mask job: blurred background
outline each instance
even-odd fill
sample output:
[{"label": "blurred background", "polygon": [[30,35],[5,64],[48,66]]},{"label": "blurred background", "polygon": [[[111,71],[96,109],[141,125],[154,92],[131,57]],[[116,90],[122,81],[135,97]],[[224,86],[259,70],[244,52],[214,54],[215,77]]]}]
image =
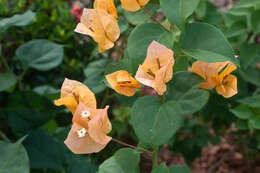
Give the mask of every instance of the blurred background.
[{"label": "blurred background", "polygon": [[[149,17],[143,11],[134,13],[124,11],[120,5],[119,0],[115,1],[118,7],[120,31],[121,35],[114,48],[99,55],[97,49],[97,44],[89,37],[78,34],[73,31],[80,18],[83,8],[92,8],[92,0],[86,0],[78,1],[65,0],[0,0],[0,136],[0,140],[8,142],[16,142],[24,136],[28,135],[22,143],[29,156],[31,173],[95,173],[99,165],[113,154],[121,146],[111,141],[106,149],[97,154],[85,155],[74,155],[66,148],[63,142],[71,126],[71,113],[63,107],[57,107],[53,106],[53,100],[59,97],[60,87],[65,77],[85,83],[96,95],[98,102],[98,107],[103,107],[108,104],[111,106],[109,114],[113,127],[112,131],[109,135],[133,145],[137,145],[137,139],[129,122],[131,111],[131,107],[137,96],[129,98],[124,97],[117,94],[107,87],[104,81],[104,75],[113,70],[123,58],[128,59],[125,50],[129,34],[136,25],[149,21]],[[234,124],[237,120],[235,116],[228,113],[228,103],[219,96],[215,95],[210,99],[217,100],[220,105],[212,105],[210,101],[203,111],[185,120],[185,128],[181,129],[176,138],[163,148],[159,156],[159,160],[168,164],[190,164],[193,173],[202,173],[214,170],[218,173],[256,173],[260,173],[259,144],[260,137],[248,132],[233,131]],[[248,50],[246,56],[255,56],[259,58],[260,28],[252,30],[252,26],[248,24],[248,19],[243,17],[224,14],[229,9],[239,0],[201,0],[201,1],[191,20],[206,22],[214,25],[221,29],[229,40],[237,54],[241,56],[240,51],[244,42],[252,44],[254,48],[244,44],[243,49]],[[246,96],[249,90],[256,93],[260,93],[259,86],[260,81],[259,74],[260,63],[255,63],[254,68],[241,70],[239,77],[242,81],[240,87],[248,88],[239,93],[239,96]],[[159,5],[155,3],[147,6],[151,13],[163,23],[164,15],[158,10]],[[141,172],[149,172],[150,160],[143,156],[141,160]],[[178,65],[175,70],[187,69],[189,63],[185,60],[179,60]],[[13,150],[0,143],[0,153],[7,153]],[[143,89],[139,94],[152,94],[151,89]],[[221,112],[219,117],[214,115],[214,108]],[[19,153],[7,159],[19,159]],[[241,129],[245,128],[241,122]],[[0,161],[5,159],[0,157]],[[214,122],[209,125],[210,121]]]}]

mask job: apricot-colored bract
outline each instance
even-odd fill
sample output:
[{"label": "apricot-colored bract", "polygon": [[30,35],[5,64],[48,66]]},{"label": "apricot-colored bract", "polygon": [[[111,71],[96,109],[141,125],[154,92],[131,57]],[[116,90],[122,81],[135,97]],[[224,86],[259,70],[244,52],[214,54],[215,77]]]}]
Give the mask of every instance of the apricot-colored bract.
[{"label": "apricot-colored bract", "polygon": [[115,5],[114,4],[114,0],[95,0],[94,3],[94,9],[100,9],[105,11],[110,14],[115,18],[118,18],[118,16]]},{"label": "apricot-colored bract", "polygon": [[81,17],[81,21],[80,22],[76,27],[75,32],[81,33],[82,34],[91,36],[98,44],[99,50],[99,52],[103,52],[113,47],[114,46],[114,42],[119,38],[120,34],[120,30],[116,19],[104,10],[100,9],[87,9],[85,8]]},{"label": "apricot-colored bract", "polygon": [[167,90],[166,83],[170,81],[172,79],[174,60],[174,52],[163,45],[155,41],[154,41],[148,46],[147,56],[143,64],[139,66],[138,70],[135,77],[139,82],[147,86],[154,88],[159,95],[163,95],[166,90]]},{"label": "apricot-colored bract", "polygon": [[141,7],[146,5],[149,1],[150,0],[121,0],[121,4],[122,4],[125,10],[129,11],[134,12],[140,9]]},{"label": "apricot-colored bract", "polygon": [[131,76],[128,72],[123,70],[120,70],[113,73],[106,75],[106,78],[108,82],[114,90],[120,94],[127,96],[133,96],[135,93],[135,88],[140,88],[141,84]]},{"label": "apricot-colored bract", "polygon": [[196,61],[191,67],[191,71],[197,74],[202,77],[205,81],[200,84],[199,87],[205,89],[209,90],[210,89],[216,88],[217,92],[227,98],[234,96],[237,92],[237,78],[233,75],[229,74],[238,68],[231,62],[227,61],[224,62],[208,63],[200,61]]}]

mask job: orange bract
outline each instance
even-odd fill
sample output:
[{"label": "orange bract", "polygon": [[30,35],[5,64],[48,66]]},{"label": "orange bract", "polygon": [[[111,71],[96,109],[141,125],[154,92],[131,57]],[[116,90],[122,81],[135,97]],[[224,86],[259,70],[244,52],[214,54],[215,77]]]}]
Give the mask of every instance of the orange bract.
[{"label": "orange bract", "polygon": [[154,88],[159,95],[163,95],[167,88],[165,83],[166,83],[172,79],[174,60],[174,55],[173,51],[155,41],[154,41],[148,46],[147,56],[143,64],[139,66],[138,70],[135,77],[139,82],[147,86]]},{"label": "orange bract", "polygon": [[74,113],[77,107],[79,102],[85,103],[84,104],[87,106],[91,108],[96,108],[96,99],[94,93],[91,92],[88,87],[78,81],[72,80],[65,78],[61,88],[61,98],[57,100],[54,101],[55,105],[58,106],[64,105],[73,113]]},{"label": "orange bract", "polygon": [[104,10],[108,13],[112,15],[114,18],[118,18],[118,16],[115,5],[114,4],[114,0],[95,0],[94,5],[94,9],[99,9]]},{"label": "orange bract", "polygon": [[99,52],[103,52],[113,47],[114,46],[114,42],[119,38],[120,34],[120,30],[116,19],[105,11],[101,9],[84,9],[82,14],[80,23],[76,26],[75,32],[91,36],[98,44],[99,48]]},{"label": "orange bract", "polygon": [[233,75],[229,74],[238,68],[231,62],[227,61],[224,62],[208,63],[200,61],[196,61],[191,67],[191,71],[197,74],[202,77],[205,81],[200,84],[199,87],[205,89],[209,90],[210,89],[216,88],[217,92],[227,98],[234,96],[237,92],[237,78]]},{"label": "orange bract", "polygon": [[129,11],[134,12],[140,9],[141,7],[146,5],[149,1],[150,0],[121,0],[121,2],[125,10]]},{"label": "orange bract", "polygon": [[98,109],[90,108],[86,106],[81,102],[80,102],[74,114],[73,119],[73,124],[71,129],[65,141],[64,142],[66,145],[73,153],[78,154],[86,154],[98,152],[104,148],[110,141],[112,138],[106,135],[111,131],[112,127],[111,124],[108,118],[107,111],[109,107],[107,106],[106,108],[102,109]]},{"label": "orange bract", "polygon": [[127,71],[121,70],[110,74],[106,75],[106,78],[108,82],[114,90],[120,94],[127,96],[133,96],[135,93],[135,88],[140,88],[141,84],[130,75]]}]

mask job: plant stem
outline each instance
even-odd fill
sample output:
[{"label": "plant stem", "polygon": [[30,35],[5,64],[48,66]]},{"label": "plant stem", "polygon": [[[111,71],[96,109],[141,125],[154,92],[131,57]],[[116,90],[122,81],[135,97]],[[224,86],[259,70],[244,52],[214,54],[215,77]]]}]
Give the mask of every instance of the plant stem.
[{"label": "plant stem", "polygon": [[118,143],[124,146],[132,148],[146,153],[151,156],[153,155],[153,152],[150,151],[143,148],[131,145],[121,141],[114,138],[112,138],[113,141]]},{"label": "plant stem", "polygon": [[154,149],[152,159],[152,169],[155,169],[158,165],[158,154],[159,148],[158,147]]},{"label": "plant stem", "polygon": [[162,27],[165,31],[170,32],[170,31],[159,22],[149,11],[150,10],[145,9],[147,8],[142,7],[142,10],[148,15],[149,15],[151,19]]},{"label": "plant stem", "polygon": [[163,94],[161,97],[160,95],[161,103],[163,104],[165,99]]},{"label": "plant stem", "polygon": [[8,72],[10,69],[6,60],[3,56],[0,55],[0,58],[3,64],[4,67]]},{"label": "plant stem", "polygon": [[25,68],[21,74],[20,76],[19,74],[17,81],[18,79],[18,86],[20,91],[21,91],[25,88],[23,88],[23,83],[22,82],[23,78],[27,71],[27,69],[26,70]]},{"label": "plant stem", "polygon": [[0,136],[4,141],[12,143],[11,142],[11,141],[1,130],[0,132]]}]

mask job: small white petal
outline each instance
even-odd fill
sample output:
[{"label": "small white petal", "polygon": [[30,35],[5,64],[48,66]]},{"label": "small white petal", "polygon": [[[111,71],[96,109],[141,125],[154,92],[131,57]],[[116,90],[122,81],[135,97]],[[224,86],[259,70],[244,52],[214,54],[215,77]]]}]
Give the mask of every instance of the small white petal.
[{"label": "small white petal", "polygon": [[90,111],[86,111],[88,110],[84,111],[81,113],[81,117],[84,118],[89,118],[91,114]]},{"label": "small white petal", "polygon": [[86,137],[85,136],[87,132],[85,128],[81,128],[83,129],[77,131],[79,139],[80,138]]}]

